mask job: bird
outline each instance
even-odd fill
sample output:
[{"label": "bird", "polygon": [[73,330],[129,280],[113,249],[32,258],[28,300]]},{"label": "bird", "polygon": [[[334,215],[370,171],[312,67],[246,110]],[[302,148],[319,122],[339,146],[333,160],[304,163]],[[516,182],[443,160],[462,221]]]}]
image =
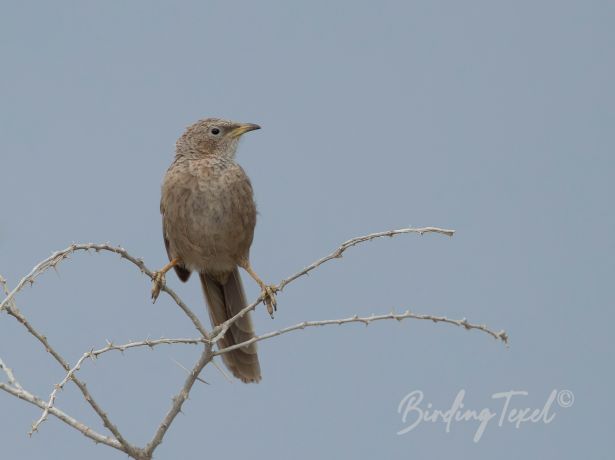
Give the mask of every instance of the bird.
[{"label": "bird", "polygon": [[[245,133],[260,129],[258,124],[236,122],[219,118],[206,118],[189,125],[176,142],[175,157],[163,178],[160,206],[164,242],[169,261],[162,269],[153,274],[152,301],[157,298],[161,288],[166,282],[165,275],[172,267],[181,281],[186,282],[193,271],[198,273],[204,294],[212,326],[218,326],[235,315],[248,305],[238,268],[243,268],[261,288],[260,299],[264,301],[271,316],[277,308],[276,286],[265,284],[251,267],[249,253],[253,239],[257,213],[250,179],[235,159],[239,140]],[[256,383],[262,380],[256,342],[221,354],[226,366],[235,377],[246,383]],[[245,342],[256,336],[249,312],[233,323],[223,338],[217,342],[220,349]]]}]

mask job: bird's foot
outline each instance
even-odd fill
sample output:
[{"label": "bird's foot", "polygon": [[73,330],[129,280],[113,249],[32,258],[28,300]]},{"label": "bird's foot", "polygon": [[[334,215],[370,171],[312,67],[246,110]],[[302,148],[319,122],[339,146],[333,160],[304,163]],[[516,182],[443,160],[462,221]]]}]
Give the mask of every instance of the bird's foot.
[{"label": "bird's foot", "polygon": [[182,264],[180,258],[174,258],[160,270],[153,272],[152,282],[152,287],[151,294],[152,302],[154,303],[158,297],[161,290],[166,284],[166,279],[165,274],[172,268]]},{"label": "bird's foot", "polygon": [[153,273],[151,294],[152,302],[155,303],[163,286],[166,284],[166,277],[164,271],[158,271]]},{"label": "bird's foot", "polygon": [[263,300],[267,307],[267,310],[272,319],[274,311],[277,311],[277,305],[276,294],[280,289],[275,285],[269,285],[265,284],[252,268],[249,262],[250,261],[246,259],[239,265],[246,270],[248,274],[252,277],[261,288],[261,292],[260,299]]},{"label": "bird's foot", "polygon": [[262,287],[261,296],[267,307],[267,311],[273,320],[274,311],[277,311],[277,303],[276,294],[279,290],[277,286],[273,285],[269,285],[263,284]]}]

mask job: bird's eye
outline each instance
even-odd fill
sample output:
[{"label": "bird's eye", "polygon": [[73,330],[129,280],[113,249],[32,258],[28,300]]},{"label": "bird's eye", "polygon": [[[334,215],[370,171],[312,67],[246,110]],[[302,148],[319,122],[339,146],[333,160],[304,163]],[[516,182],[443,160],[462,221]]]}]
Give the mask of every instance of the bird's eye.
[{"label": "bird's eye", "polygon": [[218,135],[220,133],[220,129],[216,127],[215,127],[211,129],[211,133],[215,135]]}]

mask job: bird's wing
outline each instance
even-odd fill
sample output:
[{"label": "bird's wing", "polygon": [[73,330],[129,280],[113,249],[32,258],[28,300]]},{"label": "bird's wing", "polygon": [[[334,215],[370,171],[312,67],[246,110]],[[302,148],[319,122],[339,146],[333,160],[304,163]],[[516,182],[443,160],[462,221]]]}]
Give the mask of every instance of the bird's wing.
[{"label": "bird's wing", "polygon": [[[170,262],[172,259],[170,252],[170,245],[165,226],[165,220],[164,209],[161,200],[160,209],[162,216],[162,223],[163,237],[166,251]],[[182,266],[176,265],[175,264],[174,269],[178,277],[182,282],[186,282],[189,279],[191,272]]]}]

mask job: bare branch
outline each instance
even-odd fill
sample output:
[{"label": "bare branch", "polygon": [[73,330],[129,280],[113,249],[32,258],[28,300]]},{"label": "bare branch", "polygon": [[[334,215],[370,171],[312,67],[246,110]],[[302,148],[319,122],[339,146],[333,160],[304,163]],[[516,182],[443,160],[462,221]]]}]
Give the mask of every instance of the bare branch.
[{"label": "bare branch", "polygon": [[167,344],[197,344],[201,343],[205,344],[210,343],[209,340],[202,338],[162,338],[158,339],[147,339],[140,341],[133,341],[123,344],[118,345],[108,342],[107,346],[97,350],[93,350],[84,354],[79,361],[83,362],[83,360],[89,357],[96,358],[100,355],[112,351],[118,351],[123,352],[126,350],[133,348],[148,347],[152,348],[158,345]]},{"label": "bare branch", "polygon": [[19,382],[16,379],[13,373],[12,369],[11,369],[3,362],[1,358],[0,359],[0,370],[4,372],[7,377],[9,385],[19,390],[23,389]]},{"label": "bare branch", "polygon": [[0,389],[1,389],[19,398],[27,401],[39,407],[45,407],[45,416],[50,412],[63,421],[92,439],[97,443],[101,442],[120,450],[124,451],[120,443],[116,440],[100,434],[92,430],[84,424],[78,421],[67,414],[55,408],[52,408],[47,405],[39,398],[26,391],[19,383],[10,368],[0,359],[0,368],[7,376],[9,385],[0,382]]},{"label": "bare branch", "polygon": [[[321,265],[333,259],[341,258],[344,252],[351,247],[375,239],[385,237],[393,237],[400,234],[415,233],[421,235],[428,233],[437,233],[452,237],[456,231],[434,227],[423,227],[415,228],[409,227],[400,229],[380,232],[370,234],[353,238],[343,243],[335,250],[323,258],[319,259],[293,275],[283,280],[278,284],[277,289],[279,291],[283,290],[286,286],[298,278],[307,274]],[[232,324],[257,306],[263,300],[261,296],[257,300],[243,309],[234,316],[213,329],[211,341],[214,343],[224,336]]]},{"label": "bare branch", "polygon": [[152,348],[158,345],[167,344],[191,344],[195,345],[201,343],[209,343],[208,339],[200,338],[176,338],[174,339],[164,338],[158,339],[147,339],[140,341],[134,341],[127,343],[118,345],[108,342],[107,346],[97,350],[92,350],[84,353],[73,367],[68,372],[62,381],[55,385],[53,390],[50,395],[46,408],[38,420],[33,425],[31,432],[36,431],[39,425],[46,419],[49,408],[53,407],[57,394],[72,379],[74,374],[80,369],[84,361],[89,358],[94,360],[99,356],[110,351],[118,351],[123,352],[128,349],[146,347]]},{"label": "bare branch", "polygon": [[286,285],[298,278],[307,274],[311,271],[323,264],[333,259],[341,258],[344,252],[351,247],[375,239],[385,237],[393,237],[400,234],[415,233],[421,235],[428,233],[437,233],[452,237],[456,231],[453,230],[443,229],[435,227],[429,227],[413,228],[410,227],[406,228],[379,232],[353,238],[345,242],[333,252],[309,265],[302,270],[288,278],[285,279],[278,284],[278,289],[283,290]]},{"label": "bare branch", "polygon": [[214,352],[214,356],[220,355],[252,344],[256,342],[264,340],[290,332],[311,327],[331,325],[340,325],[350,323],[362,323],[366,325],[374,321],[389,320],[394,320],[401,321],[405,319],[428,320],[432,321],[436,323],[440,322],[450,324],[470,330],[475,329],[486,333],[506,344],[508,341],[508,336],[505,331],[495,332],[491,330],[485,325],[469,323],[465,318],[460,320],[451,319],[441,316],[437,316],[418,314],[408,311],[400,314],[392,313],[380,315],[372,315],[368,317],[360,317],[356,315],[348,318],[316,321],[305,321],[292,326],[258,336],[238,344],[224,348]]},{"label": "bare branch", "polygon": [[203,369],[213,358],[212,347],[210,344],[206,344],[203,353],[189,374],[180,392],[173,398],[171,407],[156,431],[152,439],[143,450],[146,457],[150,457],[154,451],[161,442],[166,432],[181,409],[183,404],[188,398],[190,392],[200,373]]},{"label": "bare branch", "polygon": [[[86,386],[87,385],[75,377],[77,376],[71,375],[72,380],[81,392],[84,398],[102,420],[104,425],[115,437],[119,441],[126,453],[136,452],[136,448],[127,442],[123,437],[116,426],[112,423],[107,415],[93,398]],[[46,337],[37,331],[29,322],[26,318],[19,310],[11,299],[10,303],[6,305],[7,313],[19,321],[28,331],[32,335],[40,342],[51,355],[62,367],[66,372],[70,371],[70,367],[66,361],[49,343]]]},{"label": "bare branch", "polygon": [[[479,330],[506,344],[508,343],[508,335],[504,330],[497,332],[493,331],[483,324],[473,324],[464,319],[450,319],[446,317],[413,313],[409,311],[399,314],[392,312],[388,314],[360,317],[356,315],[348,318],[316,321],[305,321],[292,326],[258,336],[244,342],[223,349],[213,353],[214,357],[236,349],[244,347],[256,342],[308,327],[331,325],[339,325],[358,322],[367,325],[371,322],[385,320],[394,320],[401,321],[405,319],[428,320],[436,323],[441,322],[450,324],[470,330]],[[79,368],[85,359],[90,358],[95,359],[100,355],[110,351],[117,350],[122,351],[133,348],[146,347],[152,348],[162,344],[209,344],[214,342],[201,338],[161,338],[159,339],[148,339],[141,341],[135,341],[120,345],[110,343],[104,348],[84,353],[77,363],[69,372],[62,382],[55,386],[54,392],[62,388]]]},{"label": "bare branch", "polygon": [[[80,432],[97,443],[102,443],[119,450],[125,452],[121,444],[116,440],[98,433],[82,423],[55,407],[49,408],[49,413],[50,413],[62,421]],[[46,408],[46,403],[41,399],[33,395],[22,388],[17,388],[0,382],[0,389],[18,398],[37,406],[42,409]]]},{"label": "bare branch", "polygon": [[[45,409],[37,421],[33,424],[30,434],[36,431],[40,425],[47,417],[50,409],[54,404],[58,391],[71,379],[75,382],[88,402],[102,419],[104,424],[125,447],[129,451],[135,449],[122,436],[118,429],[111,422],[106,414],[98,405],[92,397],[84,384],[74,377],[74,373],[82,364],[84,357],[70,370],[68,364],[49,344],[46,338],[36,331],[14,304],[14,298],[28,283],[33,284],[36,278],[51,268],[56,268],[60,262],[76,251],[108,251],[118,254],[135,265],[152,280],[153,272],[146,267],[143,261],[132,256],[124,249],[106,244],[74,244],[63,250],[56,252],[46,259],[37,264],[17,285],[11,292],[7,292],[5,279],[0,280],[7,297],[0,304],[0,310],[5,309],[28,329],[28,331],[38,339],[67,372],[65,379],[53,389]],[[208,333],[198,318],[172,289],[162,285],[162,290],[168,294],[191,320],[198,331],[206,338]]]},{"label": "bare branch", "polygon": [[[108,244],[101,244],[88,243],[84,244],[73,244],[63,250],[55,252],[51,256],[37,264],[17,285],[6,297],[0,304],[0,311],[6,308],[18,292],[19,292],[29,283],[30,285],[34,283],[35,279],[49,269],[54,268],[62,261],[67,258],[73,253],[79,251],[86,251],[94,250],[95,252],[106,251],[118,254],[124,259],[129,261],[140,269],[140,271],[152,279],[154,275],[152,271],[147,268],[143,261],[129,254],[124,248],[112,246]],[[204,337],[208,337],[208,333],[198,318],[172,289],[165,285],[160,288],[167,293],[184,312],[189,318],[197,329]]]}]

